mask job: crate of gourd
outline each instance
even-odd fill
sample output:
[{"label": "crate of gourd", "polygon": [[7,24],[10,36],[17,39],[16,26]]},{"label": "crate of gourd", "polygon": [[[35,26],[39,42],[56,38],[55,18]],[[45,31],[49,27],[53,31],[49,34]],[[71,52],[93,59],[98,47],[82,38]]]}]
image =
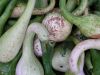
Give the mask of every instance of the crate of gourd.
[{"label": "crate of gourd", "polygon": [[0,0],[0,75],[100,75],[100,45],[100,0]]}]

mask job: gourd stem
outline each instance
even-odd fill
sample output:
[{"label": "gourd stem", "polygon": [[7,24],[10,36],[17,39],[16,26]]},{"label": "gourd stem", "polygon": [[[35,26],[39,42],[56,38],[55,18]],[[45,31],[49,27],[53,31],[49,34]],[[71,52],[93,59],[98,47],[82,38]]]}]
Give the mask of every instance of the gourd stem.
[{"label": "gourd stem", "polygon": [[66,9],[66,10],[70,12],[73,11],[74,7],[75,9],[76,4],[76,0],[67,0]]},{"label": "gourd stem", "polygon": [[[50,0],[50,4],[46,7],[44,8],[34,9],[32,13],[34,15],[41,15],[45,14],[53,9],[55,5],[55,0]],[[16,6],[11,16],[12,17],[16,18],[17,17],[21,16],[21,14],[22,14],[25,7],[25,4],[23,4],[21,5],[17,7]],[[21,12],[20,13],[18,12],[17,11],[17,10]]]},{"label": "gourd stem", "polygon": [[82,20],[84,20],[80,17],[74,16],[74,15],[67,11],[65,6],[66,0],[60,0],[59,5],[60,5],[61,13],[64,17],[66,19],[70,22],[76,25],[80,25]]},{"label": "gourd stem", "polygon": [[[35,32],[27,32],[25,38],[23,45],[23,51],[24,49],[23,54],[23,56],[25,56],[27,60],[27,56],[29,58],[31,55],[32,57],[36,55],[33,54],[33,42],[35,34]],[[30,50],[30,51],[29,52],[29,50]]]},{"label": "gourd stem", "polygon": [[88,4],[88,0],[81,0],[79,5],[78,8],[76,8],[73,12],[74,15],[81,15],[84,11],[86,8]]}]

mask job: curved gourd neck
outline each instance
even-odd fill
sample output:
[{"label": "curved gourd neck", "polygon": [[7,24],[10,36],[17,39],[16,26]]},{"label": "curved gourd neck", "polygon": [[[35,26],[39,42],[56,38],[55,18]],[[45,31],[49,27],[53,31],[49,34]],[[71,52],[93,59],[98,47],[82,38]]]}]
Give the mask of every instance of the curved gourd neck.
[{"label": "curved gourd neck", "polygon": [[67,11],[65,6],[66,2],[66,0],[60,0],[59,5],[60,5],[61,13],[64,17],[66,19],[70,22],[76,25],[80,25],[82,20],[84,20],[80,17],[75,16],[68,11]]},{"label": "curved gourd neck", "polygon": [[33,57],[34,56],[33,51],[33,42],[35,34],[34,32],[27,32],[25,38],[23,45],[23,54],[25,57],[29,57],[32,56]]},{"label": "curved gourd neck", "polygon": [[44,42],[48,40],[48,33],[44,27],[42,27],[44,26],[38,23],[33,23],[28,27],[25,38],[23,45],[23,47],[24,53],[22,53],[26,55],[24,56],[31,56],[32,55],[33,57],[33,43],[35,34],[37,34],[39,38],[42,42]]},{"label": "curved gourd neck", "polygon": [[67,11],[72,12],[76,5],[76,2],[78,1],[74,0],[67,0],[66,9]]}]

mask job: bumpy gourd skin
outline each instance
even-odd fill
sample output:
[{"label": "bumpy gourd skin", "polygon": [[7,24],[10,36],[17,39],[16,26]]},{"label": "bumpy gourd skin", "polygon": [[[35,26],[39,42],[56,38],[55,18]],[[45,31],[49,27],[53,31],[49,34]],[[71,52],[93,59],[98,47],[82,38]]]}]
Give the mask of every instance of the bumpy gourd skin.
[{"label": "bumpy gourd skin", "polygon": [[[45,29],[43,29],[41,24],[37,23],[34,23],[30,25],[27,30],[24,42],[23,43],[23,51],[22,56],[19,61],[16,68],[16,75],[44,75],[43,67],[42,66],[39,61],[36,57],[33,52],[33,40],[35,36],[35,33],[37,33],[37,35],[41,37],[38,38],[42,38],[44,36],[45,38],[46,35],[43,35],[38,32],[42,31],[41,32],[44,30],[45,32]],[[37,27],[41,29],[39,29],[37,31]]]},{"label": "bumpy gourd skin", "polygon": [[100,38],[100,17],[96,15],[92,14],[90,14],[86,16],[78,17],[73,15],[66,10],[65,9],[65,4],[66,0],[60,0],[59,4],[60,2],[60,7],[62,14],[64,17],[66,19],[77,26],[84,35],[88,37],[95,38]]}]

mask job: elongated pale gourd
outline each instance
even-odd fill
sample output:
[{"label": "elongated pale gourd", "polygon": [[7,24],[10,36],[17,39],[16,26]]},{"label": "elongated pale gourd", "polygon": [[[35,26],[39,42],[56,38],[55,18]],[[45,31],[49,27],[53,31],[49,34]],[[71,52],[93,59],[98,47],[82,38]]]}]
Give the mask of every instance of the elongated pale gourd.
[{"label": "elongated pale gourd", "polygon": [[23,41],[24,39],[25,34],[29,21],[31,17],[31,15],[35,5],[35,0],[29,0],[28,3],[28,4],[23,14],[15,24],[13,27],[12,27],[7,31],[0,37],[0,62],[9,62],[10,61],[16,56],[20,49]]},{"label": "elongated pale gourd", "polygon": [[78,60],[81,54],[85,51],[91,49],[95,49],[100,50],[100,39],[89,39],[84,41],[83,41],[76,45],[74,49],[72,50],[69,62],[71,71],[77,75],[82,75],[79,70],[78,66],[77,65]]},{"label": "elongated pale gourd", "polygon": [[16,71],[16,75],[44,75],[44,72],[42,66],[38,60],[37,59],[33,52],[33,42],[35,34],[36,33],[41,40],[44,41],[44,39],[47,39],[47,32],[43,25],[42,25],[39,23],[33,23],[28,27],[25,38],[23,45],[23,51],[22,56],[17,65]]}]

